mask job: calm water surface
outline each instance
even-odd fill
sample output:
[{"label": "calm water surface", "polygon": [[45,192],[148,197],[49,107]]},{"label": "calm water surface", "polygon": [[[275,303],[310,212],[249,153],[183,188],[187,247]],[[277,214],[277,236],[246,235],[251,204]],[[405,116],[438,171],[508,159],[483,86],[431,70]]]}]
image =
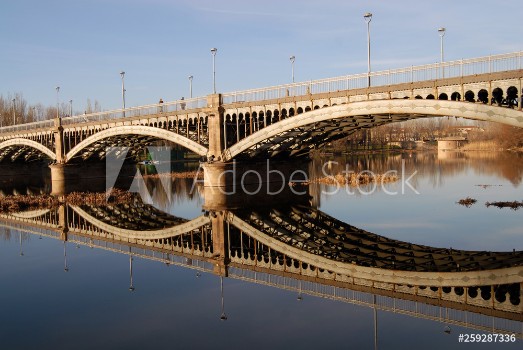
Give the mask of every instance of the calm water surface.
[{"label": "calm water surface", "polygon": [[[220,276],[138,257],[133,258],[133,280],[134,292],[130,292],[129,255],[68,243],[0,226],[0,340],[2,349],[141,349],[155,347],[181,349],[374,349],[376,337],[379,349],[419,348],[424,349],[458,349],[471,344],[459,344],[459,333],[484,333],[475,329],[452,325],[450,334],[444,332],[448,323],[379,310],[374,314],[373,308],[229,278],[223,280],[224,309],[228,319],[222,322]],[[523,250],[523,211],[486,207],[484,202],[523,200],[523,157],[515,154],[494,153],[440,154],[402,154],[404,155],[319,159],[314,160],[309,174],[318,176],[324,167],[331,175],[346,168],[357,172],[367,169],[380,173],[395,169],[405,179],[414,174],[410,181],[412,188],[400,181],[375,190],[370,186],[350,190],[322,185],[309,185],[313,204],[326,214],[357,227],[386,237],[423,245],[469,250],[506,251]],[[191,219],[201,215],[204,200],[199,192],[189,194],[190,180],[175,179],[173,185],[173,195],[170,199],[159,191],[153,180],[147,181],[151,198],[142,197],[159,209],[176,216]],[[28,192],[28,186],[3,179],[3,194]],[[521,349],[523,342],[507,344],[475,344],[467,348]],[[29,185],[31,193],[49,190],[49,181],[44,178]],[[469,208],[455,204],[464,197],[477,198],[477,203]],[[398,192],[392,196],[385,192]]]}]

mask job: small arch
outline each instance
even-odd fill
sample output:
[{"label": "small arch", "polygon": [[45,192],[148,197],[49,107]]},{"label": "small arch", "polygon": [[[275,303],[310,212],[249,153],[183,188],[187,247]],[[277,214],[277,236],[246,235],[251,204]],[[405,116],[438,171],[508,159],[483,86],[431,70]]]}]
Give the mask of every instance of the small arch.
[{"label": "small arch", "polygon": [[451,100],[454,101],[461,101],[461,94],[458,92],[453,92],[451,95]]},{"label": "small arch", "polygon": [[448,100],[448,95],[446,93],[442,93],[438,96],[438,100]]},{"label": "small arch", "polygon": [[[307,112],[311,111],[311,107],[309,106],[308,105],[305,109],[305,112]],[[317,109],[316,107],[315,109]]]},{"label": "small arch", "polygon": [[498,106],[501,106],[503,102],[503,90],[500,88],[495,88],[492,92],[492,100],[493,104],[494,102],[498,104]]},{"label": "small arch", "polygon": [[518,90],[516,87],[512,86],[510,86],[507,90],[507,96],[506,100],[509,107],[518,106]]},{"label": "small arch", "polygon": [[302,114],[303,112],[303,108],[302,107],[298,107],[297,110],[297,114]]},{"label": "small arch", "polygon": [[415,99],[423,99],[421,95],[417,95],[416,94]]},{"label": "small arch", "polygon": [[487,104],[488,102],[488,91],[485,89],[481,89],[478,93],[478,101],[483,102],[481,103]]},{"label": "small arch", "polygon": [[429,95],[425,98],[430,100],[431,98],[432,100],[436,98],[435,97],[433,94],[429,94]]},{"label": "small arch", "polygon": [[273,122],[277,122],[280,118],[279,119],[280,113],[278,110],[274,110],[273,117]]},{"label": "small arch", "polygon": [[295,115],[295,111],[294,108],[290,108],[289,111],[289,117],[291,117]]},{"label": "small arch", "polygon": [[473,91],[469,90],[465,93],[465,101],[470,102],[475,102],[475,95]]}]

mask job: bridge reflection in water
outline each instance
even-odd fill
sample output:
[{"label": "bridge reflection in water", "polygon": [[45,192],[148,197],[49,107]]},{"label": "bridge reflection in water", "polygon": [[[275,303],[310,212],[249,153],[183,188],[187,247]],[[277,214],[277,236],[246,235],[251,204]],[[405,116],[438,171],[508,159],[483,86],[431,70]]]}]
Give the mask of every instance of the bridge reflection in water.
[{"label": "bridge reflection in water", "polygon": [[[206,205],[202,215],[192,220],[172,216],[144,203],[137,197],[132,203],[76,206],[63,203],[57,208],[0,215],[0,227],[26,233],[64,240],[64,269],[68,269],[66,257],[66,243],[89,246],[128,255],[130,262],[130,290],[134,290],[132,275],[133,258],[138,257],[180,266],[217,275],[271,286],[296,292],[299,300],[306,294],[437,321],[449,325],[459,325],[483,331],[513,333],[522,338],[523,305],[521,299],[523,280],[523,252],[479,252],[429,247],[391,239],[368,232],[340,221],[308,205],[306,199],[297,204],[265,209],[241,209],[221,208],[214,210]],[[228,318],[222,309],[222,319]]]}]

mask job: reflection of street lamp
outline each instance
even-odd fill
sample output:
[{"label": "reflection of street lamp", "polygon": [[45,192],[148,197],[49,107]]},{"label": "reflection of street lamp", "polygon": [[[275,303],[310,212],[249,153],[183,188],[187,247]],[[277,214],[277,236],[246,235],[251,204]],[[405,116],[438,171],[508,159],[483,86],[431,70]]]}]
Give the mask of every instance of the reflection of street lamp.
[{"label": "reflection of street lamp", "polygon": [[19,236],[20,250],[20,256],[24,256],[23,249],[22,240],[22,236],[21,232],[19,232]]},{"label": "reflection of street lamp", "polygon": [[299,282],[299,292],[297,298],[298,301],[302,301],[303,299],[302,293],[302,289],[301,280]]},{"label": "reflection of street lamp", "polygon": [[133,258],[131,254],[129,255],[130,273],[130,284],[129,291],[134,292],[135,290],[135,288],[133,284]]},{"label": "reflection of street lamp", "polygon": [[220,320],[224,321],[227,320],[227,316],[224,311],[224,295],[223,288],[223,277],[220,277],[221,287],[221,313]]},{"label": "reflection of street lamp", "polygon": [[295,81],[294,74],[294,68],[295,56],[293,55],[291,56],[290,57],[291,67],[291,71],[292,83],[296,82]]},{"label": "reflection of street lamp", "polygon": [[192,86],[193,76],[191,75],[188,77],[189,81],[189,89],[190,95],[189,93],[190,98],[194,97],[192,95]]},{"label": "reflection of street lamp", "polygon": [[216,81],[215,76],[216,78],[215,63],[215,57],[217,52],[217,48],[212,48],[211,51],[213,58],[213,93],[216,94]]},{"label": "reflection of street lamp", "polygon": [[69,270],[67,263],[66,246],[66,241],[64,241],[64,271],[66,272],[70,271]]},{"label": "reflection of street lamp", "polygon": [[371,83],[371,79],[370,74],[371,70],[370,57],[370,23],[372,19],[372,13],[368,12],[364,14],[364,20],[366,21],[367,25],[367,43],[368,63],[368,87],[370,87]]}]

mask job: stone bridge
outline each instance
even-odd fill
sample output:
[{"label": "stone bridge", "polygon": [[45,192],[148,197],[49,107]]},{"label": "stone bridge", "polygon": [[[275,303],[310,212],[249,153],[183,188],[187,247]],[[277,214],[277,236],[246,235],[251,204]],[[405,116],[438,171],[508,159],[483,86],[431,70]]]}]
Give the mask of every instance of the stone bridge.
[{"label": "stone bridge", "polygon": [[234,159],[258,159],[295,157],[308,154],[309,150],[348,135],[358,130],[416,118],[451,116],[501,123],[523,128],[522,96],[523,52],[506,54],[377,72],[368,75],[361,74],[222,94],[98,113],[80,115],[33,123],[0,128],[0,161],[25,161],[47,159],[58,164],[72,164],[91,159],[105,159],[107,147],[128,147],[131,151],[125,154],[135,158],[143,148],[159,140],[164,140],[183,147],[213,162],[227,162]]}]

